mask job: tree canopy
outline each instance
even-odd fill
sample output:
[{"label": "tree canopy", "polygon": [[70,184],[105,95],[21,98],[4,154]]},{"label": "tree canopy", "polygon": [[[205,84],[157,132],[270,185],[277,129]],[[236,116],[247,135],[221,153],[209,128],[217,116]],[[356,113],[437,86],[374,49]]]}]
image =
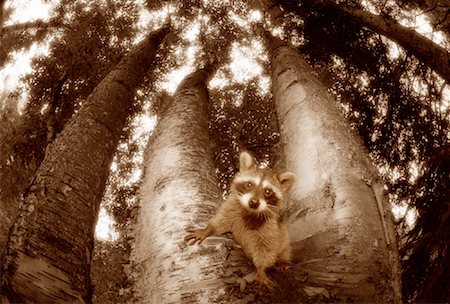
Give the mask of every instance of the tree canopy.
[{"label": "tree canopy", "polygon": [[[21,22],[13,21],[14,12],[22,8],[9,1],[0,2],[0,73],[34,45],[49,49],[45,53],[33,58],[31,72],[22,76],[20,86],[0,89],[0,211],[11,216],[17,212],[12,204],[26,189],[44,157],[47,145],[55,138],[97,85],[131,48],[149,32],[169,22],[172,28],[154,71],[148,74],[144,83],[137,92],[132,114],[116,153],[104,199],[104,206],[114,218],[120,236],[115,245],[100,243],[97,247],[101,264],[117,265],[117,259],[126,261],[121,249],[129,250],[129,225],[139,183],[142,153],[152,125],[164,110],[179,81],[186,75],[215,57],[220,65],[209,85],[210,91],[209,127],[217,170],[222,189],[226,192],[229,179],[236,171],[236,153],[242,146],[252,151],[259,160],[273,165],[279,137],[279,129],[271,100],[268,55],[256,28],[260,24],[297,48],[307,59],[338,101],[343,112],[362,139],[385,182],[385,188],[396,216],[403,271],[403,294],[405,301],[448,301],[450,218],[450,75],[429,62],[410,45],[401,45],[401,37],[392,36],[364,22],[364,17],[354,17],[349,11],[359,9],[420,34],[428,45],[442,49],[449,65],[450,35],[449,7],[446,1],[313,1],[267,1],[277,6],[282,17],[274,18],[263,5],[263,1],[119,1],[42,1],[52,6],[49,15],[43,19]],[[129,296],[129,282],[124,279],[114,283],[122,297]],[[104,270],[97,265],[93,275],[99,290],[109,290],[101,282]]]}]

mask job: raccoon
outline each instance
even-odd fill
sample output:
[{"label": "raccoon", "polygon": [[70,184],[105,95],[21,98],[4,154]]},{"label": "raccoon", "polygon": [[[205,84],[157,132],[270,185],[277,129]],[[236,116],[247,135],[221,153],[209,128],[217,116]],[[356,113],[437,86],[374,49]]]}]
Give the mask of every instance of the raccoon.
[{"label": "raccoon", "polygon": [[285,192],[291,187],[295,180],[295,174],[288,172],[279,174],[269,168],[261,168],[257,166],[253,157],[247,152],[241,152],[239,156],[239,171],[232,180],[229,195],[219,208],[216,214],[210,221],[206,228],[200,229],[189,229],[185,240],[191,244],[200,243],[207,237],[213,235],[220,235],[230,231],[236,242],[240,244],[245,254],[252,262],[256,268],[255,283],[262,285],[270,289],[276,285],[267,277],[266,270],[271,267],[284,268],[290,264],[291,256],[291,248],[287,229],[279,214],[285,203],[284,198]]}]

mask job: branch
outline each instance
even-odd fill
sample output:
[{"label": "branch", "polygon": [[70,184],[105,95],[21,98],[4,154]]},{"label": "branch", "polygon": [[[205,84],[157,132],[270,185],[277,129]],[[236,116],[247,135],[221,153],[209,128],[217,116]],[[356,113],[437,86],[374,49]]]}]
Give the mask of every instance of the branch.
[{"label": "branch", "polygon": [[376,15],[355,6],[342,5],[337,5],[331,0],[311,0],[320,5],[331,7],[358,22],[364,26],[378,33],[382,34],[396,42],[406,50],[439,74],[446,82],[450,84],[450,53],[440,46],[429,39],[418,33],[414,30],[401,25],[395,20],[388,16],[382,16]]},{"label": "branch", "polygon": [[[1,25],[0,28],[0,39],[4,36],[13,32],[22,31],[26,31],[31,29],[42,30],[46,30],[49,28],[64,27],[65,25],[64,23],[56,20],[52,20],[48,22],[45,22],[41,20],[37,20],[33,21],[27,22],[22,23],[14,24],[1,28]],[[0,21],[0,26],[1,24],[1,19]]]}]

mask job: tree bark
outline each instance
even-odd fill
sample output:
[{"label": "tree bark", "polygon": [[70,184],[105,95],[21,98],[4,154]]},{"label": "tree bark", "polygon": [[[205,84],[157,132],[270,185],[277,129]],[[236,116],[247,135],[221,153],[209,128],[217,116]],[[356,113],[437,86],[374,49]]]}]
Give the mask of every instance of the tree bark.
[{"label": "tree bark", "polygon": [[137,303],[191,303],[219,301],[226,285],[222,279],[229,250],[227,246],[231,241],[224,238],[212,238],[200,247],[187,245],[183,240],[186,235],[185,228],[206,225],[217,209],[221,200],[221,193],[215,171],[208,132],[208,93],[205,82],[211,78],[214,69],[210,68],[199,70],[187,76],[179,86],[172,100],[165,110],[149,144],[147,149],[145,171],[141,188],[141,202],[136,230],[135,246],[132,252],[132,260],[137,272],[135,286]]},{"label": "tree bark", "polygon": [[[167,106],[147,148],[144,177],[141,189],[141,201],[137,223],[135,245],[132,254],[132,260],[137,271],[135,288],[138,302],[151,303],[179,303],[183,301],[194,303],[199,297],[211,299],[215,298],[216,287],[222,284],[215,275],[218,263],[213,259],[219,259],[224,250],[217,247],[200,259],[202,251],[192,246],[187,246],[183,239],[187,226],[193,226],[192,219],[197,224],[207,222],[217,208],[221,195],[215,173],[208,132],[207,111],[209,98],[205,82],[211,77],[212,69],[201,69],[187,76],[179,86],[173,98]],[[196,289],[203,284],[204,289]]]},{"label": "tree bark", "polygon": [[94,231],[99,205],[109,171],[111,161],[133,103],[135,90],[142,81],[153,61],[159,44],[168,32],[168,28],[164,28],[147,37],[116,66],[99,84],[88,98],[82,108],[71,120],[47,149],[45,157],[24,197],[20,210],[9,239],[6,257],[2,274],[2,297],[3,301],[34,303],[91,303],[90,265],[94,236]]},{"label": "tree bark", "polygon": [[337,5],[334,0],[313,0],[316,4],[331,7],[351,18],[355,20],[364,26],[380,34],[382,34],[396,42],[408,52],[416,57],[422,62],[438,73],[448,83],[450,83],[450,53],[440,46],[417,32],[413,29],[407,28],[401,25],[391,17],[384,15],[376,15],[358,7],[349,5],[341,4]]},{"label": "tree bark", "polygon": [[282,143],[287,169],[297,175],[297,181],[291,191],[288,214],[288,223],[291,234],[295,262],[293,271],[306,272],[307,278],[303,288],[308,295],[320,295],[332,301],[376,302],[380,303],[401,302],[401,284],[395,232],[389,207],[383,195],[383,185],[363,146],[339,112],[337,103],[328,95],[324,86],[312,72],[307,63],[296,50],[264,31],[264,35],[271,55],[271,64],[274,100],[280,125]]}]

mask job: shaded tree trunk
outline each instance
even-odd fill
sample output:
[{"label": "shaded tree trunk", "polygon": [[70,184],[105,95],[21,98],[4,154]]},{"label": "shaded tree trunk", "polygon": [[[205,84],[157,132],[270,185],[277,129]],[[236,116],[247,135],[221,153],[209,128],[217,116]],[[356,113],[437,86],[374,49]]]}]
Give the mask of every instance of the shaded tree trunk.
[{"label": "shaded tree trunk", "polygon": [[45,157],[24,197],[18,216],[9,239],[6,258],[2,270],[2,297],[3,301],[42,303],[91,302],[90,265],[96,219],[111,161],[133,103],[135,90],[142,81],[153,61],[159,44],[168,32],[168,28],[164,28],[149,36],[138,45],[102,80],[87,99],[84,105],[47,149]]},{"label": "shaded tree trunk", "polygon": [[273,96],[280,125],[282,145],[287,168],[297,176],[297,181],[291,190],[288,214],[288,223],[291,234],[295,261],[294,270],[307,272],[307,279],[303,286],[306,293],[312,295],[319,295],[333,301],[378,302],[376,303],[401,302],[401,285],[395,232],[388,205],[383,195],[383,185],[364,148],[338,110],[338,104],[327,94],[326,89],[310,69],[307,63],[294,48],[286,45],[280,40],[263,31],[271,56]]}]

